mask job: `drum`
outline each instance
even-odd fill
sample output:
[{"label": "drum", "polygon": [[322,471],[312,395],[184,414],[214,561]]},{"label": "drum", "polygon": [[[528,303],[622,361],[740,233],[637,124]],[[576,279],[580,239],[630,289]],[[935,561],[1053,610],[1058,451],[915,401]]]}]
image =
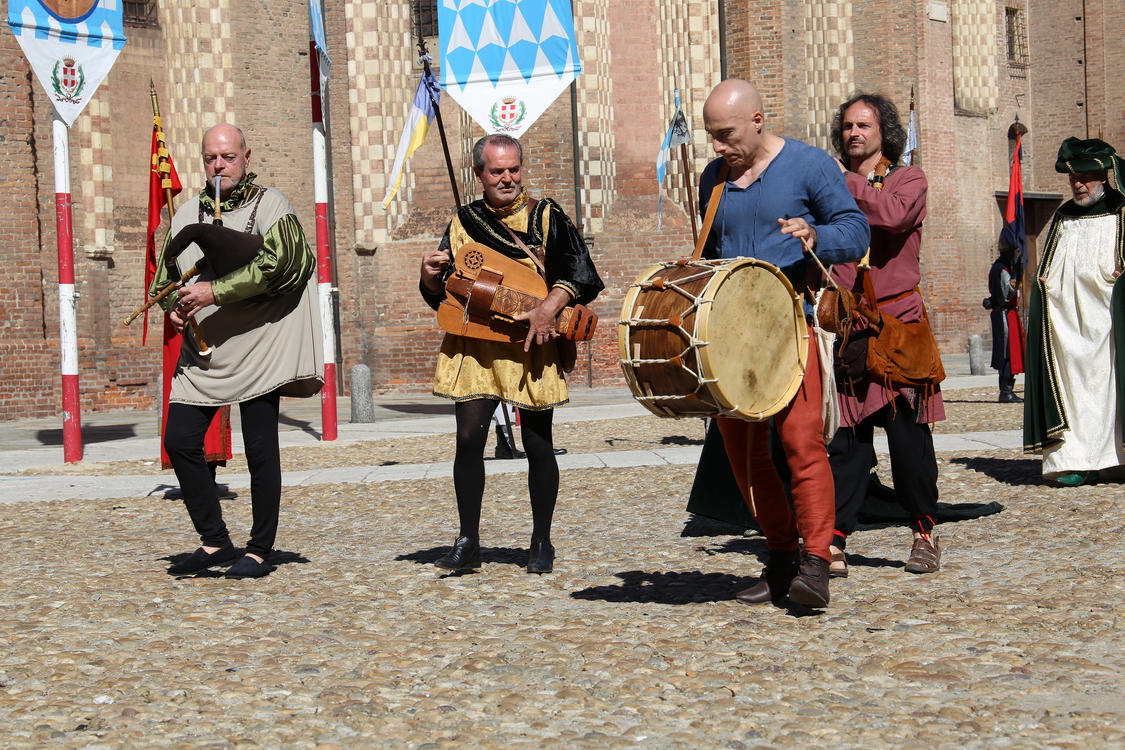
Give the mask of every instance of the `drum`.
[{"label": "drum", "polygon": [[808,354],[808,331],[801,299],[777,267],[759,260],[740,258],[727,261],[681,261],[659,264],[648,269],[628,288],[619,323],[619,355],[624,374],[634,397],[656,415],[677,418],[727,416],[753,421],[764,421],[787,406],[801,385]]}]

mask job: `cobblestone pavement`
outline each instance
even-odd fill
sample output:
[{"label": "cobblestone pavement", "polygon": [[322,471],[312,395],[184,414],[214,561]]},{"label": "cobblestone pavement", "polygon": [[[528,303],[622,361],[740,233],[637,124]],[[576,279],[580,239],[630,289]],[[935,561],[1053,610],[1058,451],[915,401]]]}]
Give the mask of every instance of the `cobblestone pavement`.
[{"label": "cobblestone pavement", "polygon": [[[851,577],[832,583],[832,604],[822,613],[792,605],[751,607],[732,601],[734,593],[752,584],[766,555],[762,540],[684,512],[693,466],[641,466],[564,471],[554,537],[559,554],[555,573],[539,577],[524,573],[530,519],[523,473],[490,476],[483,524],[484,566],[479,573],[444,575],[432,565],[456,536],[456,515],[449,478],[287,487],[274,574],[260,580],[168,576],[165,567],[196,547],[182,504],[156,496],[8,504],[4,506],[0,638],[0,745],[6,748],[259,747],[267,748],[618,747],[667,748],[1125,748],[1125,659],[1119,649],[1125,622],[1119,484],[1065,490],[1041,481],[1038,460],[1013,450],[940,453],[940,489],[945,503],[1000,501],[1002,514],[940,527],[944,569],[933,576],[912,576],[902,571],[910,536],[903,527],[862,530],[849,543]],[[239,498],[224,506],[237,541],[246,539],[250,505]],[[1010,407],[986,404],[1001,425]]]}]

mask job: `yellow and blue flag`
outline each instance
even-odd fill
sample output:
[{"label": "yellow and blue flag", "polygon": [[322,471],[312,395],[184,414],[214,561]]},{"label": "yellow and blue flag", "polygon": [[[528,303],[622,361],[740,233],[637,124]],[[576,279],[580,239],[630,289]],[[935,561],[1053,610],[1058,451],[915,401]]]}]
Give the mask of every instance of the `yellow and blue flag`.
[{"label": "yellow and blue flag", "polygon": [[436,78],[429,72],[424,72],[419,84],[400,138],[395,160],[388,183],[389,187],[382,205],[385,210],[401,185],[405,162],[424,141],[431,123],[436,116],[434,105],[440,103],[440,87]]}]

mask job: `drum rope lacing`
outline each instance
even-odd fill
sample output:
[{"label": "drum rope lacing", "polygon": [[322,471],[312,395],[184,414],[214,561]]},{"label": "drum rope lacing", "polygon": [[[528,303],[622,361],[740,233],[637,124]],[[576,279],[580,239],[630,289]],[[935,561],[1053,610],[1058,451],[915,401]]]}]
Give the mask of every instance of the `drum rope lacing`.
[{"label": "drum rope lacing", "polygon": [[[684,318],[699,311],[703,304],[713,304],[714,300],[702,297],[685,289],[680,285],[714,275],[716,264],[711,261],[690,261],[686,262],[668,262],[661,264],[662,268],[693,266],[707,269],[707,271],[670,281],[663,278],[653,281],[634,282],[631,287],[646,289],[672,290],[691,300],[692,305],[677,315],[681,322],[675,325],[688,341],[688,345],[674,358],[636,359],[621,360],[622,364],[632,367],[647,364],[672,364],[674,359],[679,359],[677,366],[696,379],[696,389],[692,393],[697,394],[708,385],[719,382],[719,378],[706,378],[686,365],[687,355],[703,346],[708,346],[709,342],[698,339],[693,331],[689,331],[681,324]],[[672,320],[665,318],[629,318],[618,321],[620,325],[632,327],[647,325],[672,326]],[[670,401],[685,399],[685,394],[667,395],[633,395],[637,401]],[[740,408],[737,404],[733,408],[727,409],[709,399],[708,405],[713,405],[719,415],[736,414]],[[706,284],[704,290],[711,285]]]}]

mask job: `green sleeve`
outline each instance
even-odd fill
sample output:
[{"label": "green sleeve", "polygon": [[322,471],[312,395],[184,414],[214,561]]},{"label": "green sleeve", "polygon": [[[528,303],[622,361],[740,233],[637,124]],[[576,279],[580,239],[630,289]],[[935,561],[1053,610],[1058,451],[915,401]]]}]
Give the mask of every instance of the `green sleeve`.
[{"label": "green sleeve", "polygon": [[212,281],[212,290],[217,304],[223,304],[260,295],[276,296],[289,293],[303,286],[314,272],[316,261],[297,218],[294,214],[286,214],[271,227],[264,236],[264,245],[253,262],[221,278]]},{"label": "green sleeve", "polygon": [[[173,233],[169,232],[165,238],[164,246],[158,256],[154,277],[148,291],[149,297],[155,297],[161,289],[179,279],[173,278],[164,261],[164,251]],[[172,292],[161,300],[158,304],[166,313],[171,311],[178,298],[178,292]]]}]

